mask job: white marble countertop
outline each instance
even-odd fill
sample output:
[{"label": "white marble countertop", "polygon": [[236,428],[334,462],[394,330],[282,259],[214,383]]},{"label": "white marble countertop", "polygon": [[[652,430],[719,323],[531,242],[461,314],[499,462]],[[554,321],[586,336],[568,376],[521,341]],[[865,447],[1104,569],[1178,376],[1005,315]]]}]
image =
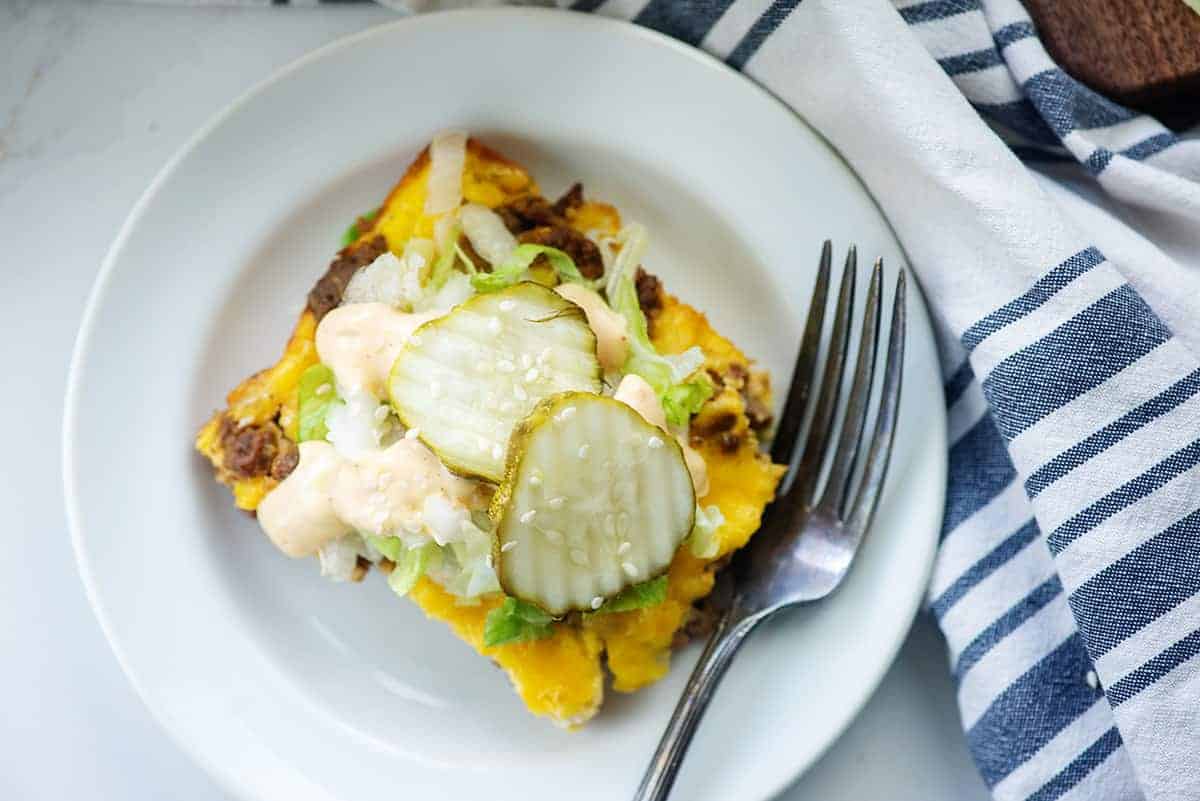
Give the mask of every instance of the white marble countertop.
[{"label": "white marble countertop", "polygon": [[[0,504],[11,511],[0,568],[0,683],[7,697],[0,725],[0,795],[4,799],[172,799],[182,801],[222,798],[222,792],[164,736],[128,686],[87,605],[66,534],[60,474],[59,433],[68,358],[85,299],[104,253],[132,204],[162,165],[196,128],[241,92],[286,62],[327,41],[394,17],[387,9],[364,5],[277,9],[192,8],[0,2],[0,242],[3,248],[2,303],[8,388],[1,403],[12,453],[24,455],[20,465],[10,460],[0,483]],[[920,620],[897,662],[864,712],[823,759],[784,795],[785,801],[887,798],[891,801],[969,801],[988,798],[962,742],[941,640],[930,623]]]}]

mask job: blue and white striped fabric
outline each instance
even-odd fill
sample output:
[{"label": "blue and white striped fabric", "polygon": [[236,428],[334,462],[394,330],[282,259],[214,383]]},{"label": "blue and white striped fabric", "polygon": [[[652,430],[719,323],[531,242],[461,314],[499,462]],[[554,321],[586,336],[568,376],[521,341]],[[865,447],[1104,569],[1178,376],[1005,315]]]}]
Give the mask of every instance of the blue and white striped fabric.
[{"label": "blue and white striped fabric", "polygon": [[[823,132],[853,165],[888,214],[910,257],[939,324],[952,445],[944,535],[928,598],[948,643],[965,733],[981,773],[997,799],[1200,799],[1200,359],[1200,141],[1174,135],[1153,120],[1117,106],[1077,83],[1051,62],[1018,0],[804,0],[577,0],[574,8],[628,18],[702,48],[759,81]],[[1033,173],[1017,156],[1059,171],[1059,183]],[[1119,216],[1154,234],[1154,245],[1125,227]],[[1091,192],[1105,210],[1080,199]]]}]

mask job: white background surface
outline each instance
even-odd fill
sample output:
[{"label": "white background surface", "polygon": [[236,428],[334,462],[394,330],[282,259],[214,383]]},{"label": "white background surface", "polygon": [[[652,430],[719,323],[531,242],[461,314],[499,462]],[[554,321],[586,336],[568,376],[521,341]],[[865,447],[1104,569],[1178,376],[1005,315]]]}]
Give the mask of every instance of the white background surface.
[{"label": "white background surface", "polygon": [[[221,792],[159,732],[123,678],[89,610],[76,575],[63,520],[58,439],[67,360],[84,301],[104,252],[130,207],[156,172],[192,131],[238,94],[282,64],[339,36],[391,18],[391,12],[367,6],[317,9],[177,9],[152,7],[0,4],[0,261],[3,265],[0,299],[10,388],[3,403],[10,447],[0,487],[0,498],[11,511],[0,569],[0,680],[8,695],[0,727],[0,797],[7,799],[217,799]],[[920,620],[899,660],[866,710],[826,757],[785,795],[785,799],[906,799],[967,801],[987,797],[962,744],[941,642],[931,624]],[[170,269],[170,243],[164,243],[163,268]],[[135,389],[131,388],[131,413],[138,414]]]}]

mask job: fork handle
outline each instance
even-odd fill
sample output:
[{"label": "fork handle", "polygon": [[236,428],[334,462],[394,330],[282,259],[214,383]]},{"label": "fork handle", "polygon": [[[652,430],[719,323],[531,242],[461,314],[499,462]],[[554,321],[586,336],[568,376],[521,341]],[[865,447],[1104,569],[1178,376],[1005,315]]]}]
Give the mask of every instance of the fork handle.
[{"label": "fork handle", "polygon": [[670,793],[683,758],[697,727],[718,684],[746,636],[757,621],[757,617],[742,617],[732,609],[722,617],[707,643],[679,701],[635,794],[634,801],[665,801]]}]

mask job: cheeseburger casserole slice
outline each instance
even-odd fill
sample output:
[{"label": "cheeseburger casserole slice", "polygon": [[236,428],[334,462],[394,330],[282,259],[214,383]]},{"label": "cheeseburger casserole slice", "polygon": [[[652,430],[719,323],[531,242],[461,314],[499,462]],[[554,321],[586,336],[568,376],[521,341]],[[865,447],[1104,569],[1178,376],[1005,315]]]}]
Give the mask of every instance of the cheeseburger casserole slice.
[{"label": "cheeseburger casserole slice", "polygon": [[674,297],[640,264],[648,233],[637,224],[623,224],[615,207],[586,198],[579,183],[551,202],[523,168],[461,133],[436,136],[378,208],[355,220],[335,258],[313,287],[279,361],[243,381],[199,432],[195,443],[239,507],[255,515],[264,533],[287,557],[315,557],[322,576],[356,583],[372,572],[504,669],[529,711],[570,728],[594,716],[603,700],[605,666],[617,691],[632,692],[664,676],[672,649],[708,632],[715,614],[706,604],[717,571],[754,533],[782,472],[759,448],[771,422],[769,378],[697,311]]}]

